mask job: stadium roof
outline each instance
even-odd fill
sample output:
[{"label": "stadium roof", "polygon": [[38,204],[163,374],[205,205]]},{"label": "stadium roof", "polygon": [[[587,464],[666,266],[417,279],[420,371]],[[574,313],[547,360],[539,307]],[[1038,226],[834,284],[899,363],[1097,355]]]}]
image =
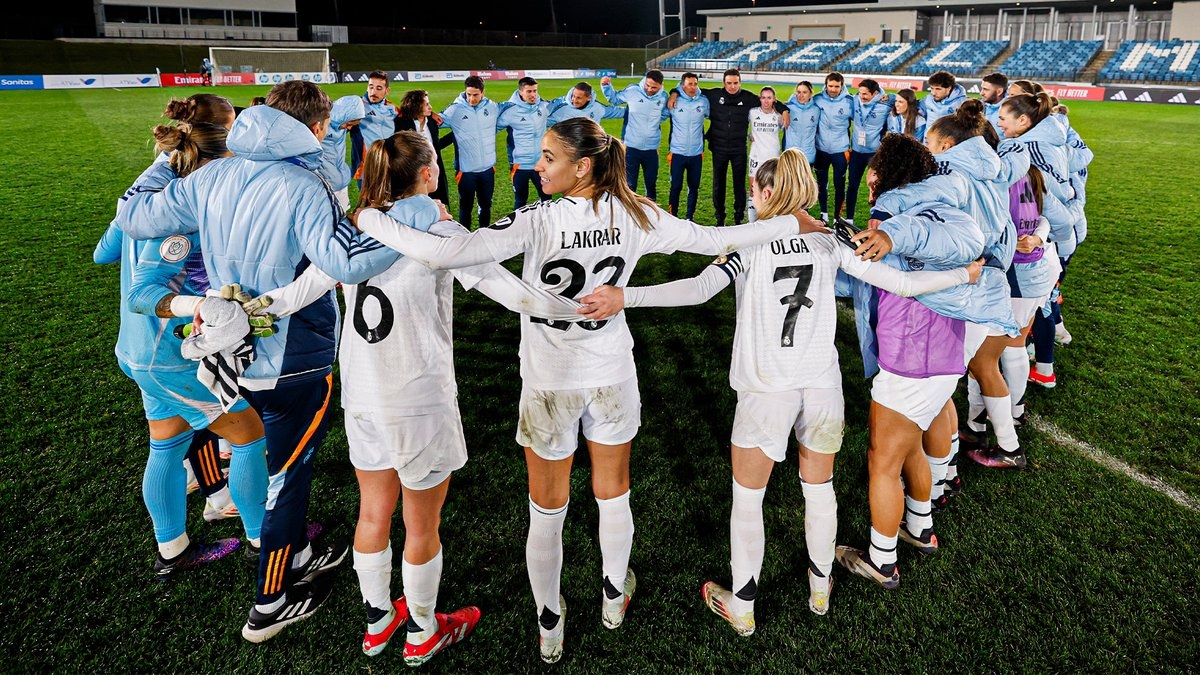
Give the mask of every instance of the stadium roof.
[{"label": "stadium roof", "polygon": [[1101,11],[1126,10],[1131,4],[1140,10],[1150,9],[1163,10],[1170,9],[1173,3],[1169,0],[1162,1],[1150,0],[1097,2],[1093,0],[1045,0],[1030,2],[1019,0],[877,0],[868,2],[782,6],[762,6],[752,5],[748,7],[698,10],[698,15],[713,16],[772,15],[880,10],[878,11],[914,10],[930,12],[943,11],[963,12],[969,10],[976,11],[1026,9],[1034,10],[1047,8],[1089,10],[1097,6]]}]

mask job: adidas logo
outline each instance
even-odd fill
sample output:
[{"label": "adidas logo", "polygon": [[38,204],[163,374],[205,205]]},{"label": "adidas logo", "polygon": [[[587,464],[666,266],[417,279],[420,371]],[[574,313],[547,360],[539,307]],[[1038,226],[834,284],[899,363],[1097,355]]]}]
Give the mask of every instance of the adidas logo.
[{"label": "adidas logo", "polygon": [[1144,92],[1138,96],[1133,100],[1136,102],[1152,102],[1152,99],[1148,92]]},{"label": "adidas logo", "polygon": [[968,93],[981,93],[981,90],[979,85],[973,85],[968,91]]},{"label": "adidas logo", "polygon": [[1128,98],[1123,90],[1110,97],[1110,100],[1121,101],[1127,101]]},{"label": "adidas logo", "polygon": [[1176,103],[1185,104],[1188,102],[1184,94],[1182,92],[1177,94],[1168,101],[1170,103]]}]

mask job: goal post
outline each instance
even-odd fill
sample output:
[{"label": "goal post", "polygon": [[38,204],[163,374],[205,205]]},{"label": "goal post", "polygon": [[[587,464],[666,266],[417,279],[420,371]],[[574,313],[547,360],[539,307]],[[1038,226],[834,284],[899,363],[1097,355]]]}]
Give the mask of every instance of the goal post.
[{"label": "goal post", "polygon": [[209,57],[215,74],[312,72],[317,73],[329,73],[329,50],[325,48],[261,48],[209,47]]}]

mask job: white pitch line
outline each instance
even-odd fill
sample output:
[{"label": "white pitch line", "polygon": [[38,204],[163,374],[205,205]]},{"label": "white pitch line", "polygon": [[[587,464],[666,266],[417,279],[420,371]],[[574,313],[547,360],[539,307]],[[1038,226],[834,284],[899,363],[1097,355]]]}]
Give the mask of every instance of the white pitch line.
[{"label": "white pitch line", "polygon": [[1087,443],[1074,438],[1053,423],[1031,414],[1030,419],[1031,425],[1040,432],[1050,437],[1052,441],[1085,457],[1111,470],[1125,475],[1137,482],[1146,486],[1166,496],[1182,506],[1191,510],[1200,512],[1200,501],[1157,478],[1141,472],[1122,461]]}]

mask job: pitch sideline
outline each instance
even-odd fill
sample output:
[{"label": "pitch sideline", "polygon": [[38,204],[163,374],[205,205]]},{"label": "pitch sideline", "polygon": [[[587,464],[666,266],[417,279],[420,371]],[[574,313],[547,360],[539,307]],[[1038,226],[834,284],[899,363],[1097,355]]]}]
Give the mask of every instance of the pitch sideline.
[{"label": "pitch sideline", "polygon": [[1052,442],[1087,458],[1106,468],[1121,474],[1168,497],[1180,505],[1193,511],[1200,512],[1200,501],[1153,476],[1141,472],[1126,463],[1087,443],[1076,439],[1053,423],[1045,420],[1034,414],[1030,414],[1030,423],[1033,428],[1049,437]]}]

